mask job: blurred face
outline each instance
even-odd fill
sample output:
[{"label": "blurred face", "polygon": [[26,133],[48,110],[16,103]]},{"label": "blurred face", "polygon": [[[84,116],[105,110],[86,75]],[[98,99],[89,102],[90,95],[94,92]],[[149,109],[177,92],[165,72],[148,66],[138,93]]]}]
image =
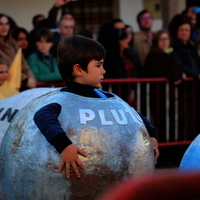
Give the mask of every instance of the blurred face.
[{"label": "blurred face", "polygon": [[187,12],[186,15],[186,16],[190,18],[191,17],[195,14],[193,10],[194,10],[195,7],[193,6],[194,7],[190,7]]},{"label": "blurred face", "polygon": [[192,17],[189,17],[190,22],[193,28],[195,26],[197,22],[196,15],[194,14],[192,15],[190,16]]},{"label": "blurred face", "polygon": [[114,23],[114,28],[119,29],[121,29],[125,28],[125,24],[122,22],[118,22]]},{"label": "blurred face", "polygon": [[70,14],[66,14],[62,16],[62,19],[65,19],[72,20],[75,25],[75,20],[73,16]]},{"label": "blurred face", "polygon": [[159,40],[158,41],[158,47],[162,50],[164,50],[170,47],[170,39],[168,34],[166,33],[162,33],[160,36]]},{"label": "blurred face", "polygon": [[127,27],[125,31],[127,35],[127,40],[130,42],[133,38],[133,32],[131,28],[132,27]]},{"label": "blurred face", "polygon": [[74,33],[74,22],[71,20],[66,19],[62,19],[59,24],[60,33],[62,36],[69,37],[73,35]]},{"label": "blurred face", "polygon": [[41,21],[45,19],[43,16],[38,16],[35,21],[35,24],[33,25],[35,29],[37,27],[40,22]]},{"label": "blurred face", "polygon": [[2,85],[6,80],[8,76],[8,69],[7,65],[3,64],[0,64],[0,85]]},{"label": "blurred face", "polygon": [[28,46],[28,42],[27,35],[24,33],[23,32],[19,33],[19,34],[17,42],[20,48],[21,47],[22,49],[26,49]]},{"label": "blurred face", "polygon": [[47,43],[46,38],[42,37],[41,40],[36,42],[36,46],[38,50],[39,51],[46,55],[49,55],[49,52],[53,44],[52,42],[48,42]]},{"label": "blurred face", "polygon": [[142,15],[141,15],[139,19],[140,21],[139,20],[139,25],[142,31],[143,30],[150,30],[153,24],[153,19],[151,15],[149,14],[151,13],[146,13]]},{"label": "blurred face", "polygon": [[6,37],[8,34],[10,27],[8,18],[3,16],[3,17],[0,18],[0,35],[1,39],[2,37]]},{"label": "blurred face", "polygon": [[189,41],[191,32],[191,29],[189,24],[185,24],[181,25],[178,29],[177,34],[177,38],[183,42],[186,43]]}]

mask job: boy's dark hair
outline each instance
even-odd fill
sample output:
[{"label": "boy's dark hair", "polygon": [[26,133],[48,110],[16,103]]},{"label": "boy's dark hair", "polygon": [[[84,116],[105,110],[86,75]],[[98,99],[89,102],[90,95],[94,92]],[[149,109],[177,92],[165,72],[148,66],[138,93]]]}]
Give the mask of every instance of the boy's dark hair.
[{"label": "boy's dark hair", "polygon": [[54,36],[53,31],[52,33],[49,29],[45,28],[40,28],[42,29],[38,29],[35,34],[35,41],[38,42],[36,41],[41,41],[41,39],[42,37],[46,39],[46,42],[53,42],[54,40]]},{"label": "boy's dark hair", "polygon": [[79,35],[74,35],[74,36],[63,38],[59,43],[57,51],[57,55],[59,71],[62,77],[65,81],[67,83],[69,83],[73,81],[75,77],[74,76],[72,72],[73,72],[73,67],[75,64],[79,64],[82,70],[86,71],[87,73],[87,67],[90,61],[95,60],[99,61],[105,57],[105,50],[103,46],[98,42],[95,40]]},{"label": "boy's dark hair", "polygon": [[140,21],[140,17],[145,14],[147,13],[152,14],[146,9],[143,10],[137,14],[137,23],[141,22]]}]

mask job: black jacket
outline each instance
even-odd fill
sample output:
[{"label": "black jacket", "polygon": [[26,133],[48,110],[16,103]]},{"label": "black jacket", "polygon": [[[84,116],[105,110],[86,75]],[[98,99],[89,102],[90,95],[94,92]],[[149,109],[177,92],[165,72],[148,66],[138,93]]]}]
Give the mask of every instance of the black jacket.
[{"label": "black jacket", "polygon": [[198,78],[200,74],[200,58],[196,49],[195,46],[193,46],[189,41],[186,45],[184,44],[179,40],[175,39],[174,41],[173,39],[173,45],[174,51],[179,60],[180,61],[183,72],[189,77],[191,77]]}]

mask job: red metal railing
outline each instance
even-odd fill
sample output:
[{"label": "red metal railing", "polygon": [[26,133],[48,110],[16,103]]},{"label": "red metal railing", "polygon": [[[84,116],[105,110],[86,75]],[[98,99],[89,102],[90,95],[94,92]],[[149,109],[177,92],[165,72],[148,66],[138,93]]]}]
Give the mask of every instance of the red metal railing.
[{"label": "red metal railing", "polygon": [[[166,78],[131,78],[127,79],[105,79],[102,83],[102,89],[108,91],[115,93],[140,112],[150,120],[154,126],[158,129],[159,141],[159,146],[175,145],[188,144],[198,135],[198,131],[200,126],[200,120],[198,124],[199,112],[200,110],[198,104],[198,100],[199,94],[198,90],[200,83],[192,78],[185,79],[182,83],[177,86],[172,83]],[[64,82],[51,82],[47,83],[42,82],[38,82],[38,87],[61,87],[65,85]]]}]

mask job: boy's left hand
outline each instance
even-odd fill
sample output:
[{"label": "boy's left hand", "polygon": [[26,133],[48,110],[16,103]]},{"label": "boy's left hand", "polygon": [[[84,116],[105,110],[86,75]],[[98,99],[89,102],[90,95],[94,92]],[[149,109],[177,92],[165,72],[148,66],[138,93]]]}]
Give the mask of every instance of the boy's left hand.
[{"label": "boy's left hand", "polygon": [[157,140],[155,139],[157,138],[151,137],[152,146],[154,153],[154,160],[155,164],[157,164],[157,160],[159,155],[158,144]]},{"label": "boy's left hand", "polygon": [[78,147],[72,144],[71,144],[65,148],[61,154],[61,158],[62,160],[59,168],[59,172],[63,172],[62,171],[65,165],[66,169],[66,174],[67,178],[70,178],[70,168],[72,167],[76,174],[79,179],[81,176],[80,172],[79,171],[78,166],[80,167],[83,172],[87,170],[79,158],[78,155],[79,154],[85,157],[89,155]]}]

